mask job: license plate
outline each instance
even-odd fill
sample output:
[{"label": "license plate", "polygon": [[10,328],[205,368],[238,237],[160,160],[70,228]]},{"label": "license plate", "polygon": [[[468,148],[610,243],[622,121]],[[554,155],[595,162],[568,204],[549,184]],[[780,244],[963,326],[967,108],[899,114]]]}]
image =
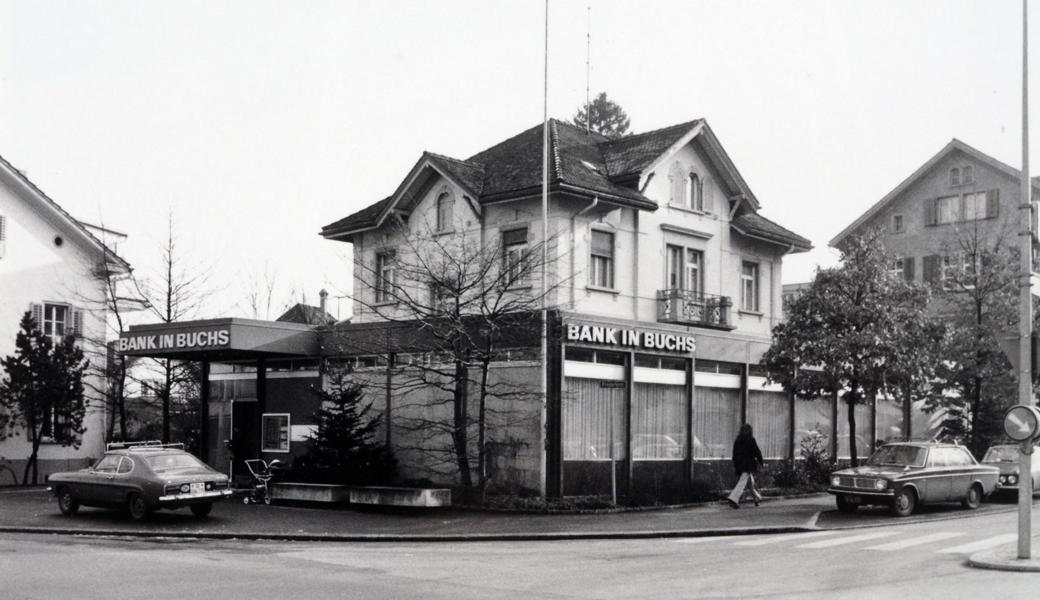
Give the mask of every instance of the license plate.
[{"label": "license plate", "polygon": [[849,504],[857,505],[862,503],[862,498],[858,496],[850,495],[845,495],[845,501]]},{"label": "license plate", "polygon": [[190,494],[194,495],[203,494],[205,491],[205,483],[190,483]]}]

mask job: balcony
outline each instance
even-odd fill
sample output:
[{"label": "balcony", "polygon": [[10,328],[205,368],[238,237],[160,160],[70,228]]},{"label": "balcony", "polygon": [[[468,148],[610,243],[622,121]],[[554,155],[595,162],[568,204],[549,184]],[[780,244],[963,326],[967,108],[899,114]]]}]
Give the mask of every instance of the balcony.
[{"label": "balcony", "polygon": [[658,291],[658,321],[662,322],[724,330],[731,330],[735,329],[731,319],[732,300],[727,296],[718,296],[695,291],[679,289],[670,289]]}]

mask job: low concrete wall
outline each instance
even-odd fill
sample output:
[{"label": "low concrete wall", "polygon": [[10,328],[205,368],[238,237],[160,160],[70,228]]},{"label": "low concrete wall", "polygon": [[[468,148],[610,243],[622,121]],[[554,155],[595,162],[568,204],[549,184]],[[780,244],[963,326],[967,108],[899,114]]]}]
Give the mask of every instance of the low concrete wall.
[{"label": "low concrete wall", "polygon": [[350,503],[357,504],[380,505],[414,507],[439,507],[451,505],[451,494],[450,489],[419,488],[367,486],[365,487],[350,487]]},{"label": "low concrete wall", "polygon": [[280,482],[270,484],[270,491],[272,500],[280,500],[301,501],[335,503],[348,502],[350,495],[347,487],[342,485],[307,483]]}]

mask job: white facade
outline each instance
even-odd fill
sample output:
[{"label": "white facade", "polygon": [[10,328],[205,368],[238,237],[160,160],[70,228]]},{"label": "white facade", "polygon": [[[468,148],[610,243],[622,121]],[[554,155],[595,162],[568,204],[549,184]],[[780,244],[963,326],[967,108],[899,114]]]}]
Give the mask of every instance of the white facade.
[{"label": "white facade", "polygon": [[[102,243],[80,223],[66,213],[8,163],[0,159],[0,267],[0,356],[13,355],[21,316],[36,305],[38,312],[50,307],[49,317],[55,317],[67,327],[78,326],[85,355],[93,365],[104,365],[104,347],[88,341],[107,339],[104,283],[91,274],[105,255]],[[104,450],[105,411],[100,395],[105,387],[105,380],[92,368],[85,383],[88,407],[84,421],[86,429],[79,449],[44,443],[38,455],[40,480],[49,472],[85,466],[86,461],[99,456]],[[25,462],[32,450],[24,432],[7,432],[7,439],[0,441],[0,465],[7,465],[21,478]],[[10,472],[0,467],[0,485],[12,484]],[[117,258],[115,268],[126,271],[127,265]]]}]

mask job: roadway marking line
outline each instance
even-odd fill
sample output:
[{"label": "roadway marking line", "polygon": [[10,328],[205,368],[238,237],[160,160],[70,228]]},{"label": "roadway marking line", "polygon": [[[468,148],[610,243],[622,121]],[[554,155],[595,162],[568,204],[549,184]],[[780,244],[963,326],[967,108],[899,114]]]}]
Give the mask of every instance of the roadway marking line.
[{"label": "roadway marking line", "polygon": [[876,532],[820,541],[796,546],[799,548],[806,548],[815,549],[826,548],[863,541],[894,535],[898,532],[895,531],[883,531]]},{"label": "roadway marking line", "polygon": [[1018,539],[1018,533],[1009,533],[962,545],[938,550],[937,553],[967,553],[990,548],[1004,544]]},{"label": "roadway marking line", "polygon": [[868,547],[864,549],[871,550],[890,551],[903,549],[915,546],[966,535],[966,533],[960,532],[939,532],[936,533],[880,545]]},{"label": "roadway marking line", "polygon": [[843,532],[836,530],[832,531],[826,531],[786,534],[744,541],[735,542],[735,545],[746,546],[759,546],[786,541],[796,541],[834,535]]}]

